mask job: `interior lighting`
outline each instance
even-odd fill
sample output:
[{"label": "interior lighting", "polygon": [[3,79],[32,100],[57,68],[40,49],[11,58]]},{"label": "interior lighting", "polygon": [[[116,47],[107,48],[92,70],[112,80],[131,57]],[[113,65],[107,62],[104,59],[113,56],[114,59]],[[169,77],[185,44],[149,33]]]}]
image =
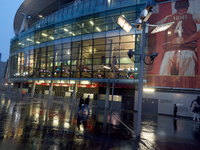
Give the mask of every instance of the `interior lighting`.
[{"label": "interior lighting", "polygon": [[97,27],[96,27],[99,32],[102,31]]},{"label": "interior lighting", "polygon": [[175,22],[170,22],[170,23],[159,25],[154,25],[157,27],[150,33],[153,34],[159,32],[164,31],[171,27],[174,23]]},{"label": "interior lighting", "polygon": [[64,27],[64,31],[68,32],[69,31],[65,28]]},{"label": "interior lighting", "polygon": [[112,69],[110,67],[106,66],[104,66],[104,68],[108,69]]},{"label": "interior lighting", "polygon": [[148,92],[154,92],[155,90],[156,89],[144,88],[143,91]]},{"label": "interior lighting", "polygon": [[35,42],[38,44],[40,44],[40,42],[38,41]]},{"label": "interior lighting", "polygon": [[34,41],[31,39],[27,38],[27,41]]},{"label": "interior lighting", "polygon": [[47,36],[47,34],[43,33],[42,34],[43,36]]},{"label": "interior lighting", "polygon": [[132,28],[132,25],[127,21],[126,20],[123,16],[120,15],[118,18],[117,22],[128,34]]},{"label": "interior lighting", "polygon": [[75,34],[73,32],[73,36],[75,36]]},{"label": "interior lighting", "polygon": [[41,18],[44,16],[40,15],[38,16]]},{"label": "interior lighting", "polygon": [[95,24],[91,21],[89,22],[93,25]]},{"label": "interior lighting", "polygon": [[75,84],[75,81],[70,81],[70,84]]},{"label": "interior lighting", "polygon": [[54,37],[50,36],[50,38],[54,40]]}]

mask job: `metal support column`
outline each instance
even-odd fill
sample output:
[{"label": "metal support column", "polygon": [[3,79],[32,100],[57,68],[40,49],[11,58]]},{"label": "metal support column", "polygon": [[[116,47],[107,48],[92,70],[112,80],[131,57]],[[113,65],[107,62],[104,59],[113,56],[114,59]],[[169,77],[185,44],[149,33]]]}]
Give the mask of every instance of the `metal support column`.
[{"label": "metal support column", "polygon": [[32,99],[34,97],[35,89],[36,82],[34,81],[32,86],[31,97]]},{"label": "metal support column", "polygon": [[146,23],[143,24],[143,25],[141,36],[141,56],[140,67],[139,82],[139,86],[138,101],[138,108],[137,121],[136,136],[139,137],[140,137],[141,128],[141,124],[142,108],[142,101],[143,85],[143,78],[144,64],[143,57],[144,59],[145,43],[145,33]]},{"label": "metal support column", "polygon": [[105,109],[108,109],[109,107],[109,102],[110,88],[110,82],[107,82],[106,90],[106,94],[105,105]]},{"label": "metal support column", "polygon": [[49,110],[51,102],[51,97],[53,86],[53,82],[52,80],[49,88],[49,94],[47,102],[47,107],[46,116],[46,120],[48,118]]},{"label": "metal support column", "polygon": [[74,84],[73,91],[73,100],[71,101],[75,102],[76,98],[77,86],[77,84]]},{"label": "metal support column", "polygon": [[22,93],[23,83],[21,81],[20,86],[20,91],[18,92]]}]

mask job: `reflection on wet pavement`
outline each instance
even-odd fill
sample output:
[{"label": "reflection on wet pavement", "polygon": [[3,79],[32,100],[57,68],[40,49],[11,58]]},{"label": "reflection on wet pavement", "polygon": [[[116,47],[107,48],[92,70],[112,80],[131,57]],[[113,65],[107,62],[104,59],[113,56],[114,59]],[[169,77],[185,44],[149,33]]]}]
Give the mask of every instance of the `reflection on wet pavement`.
[{"label": "reflection on wet pavement", "polygon": [[70,105],[52,104],[47,108],[48,104],[33,100],[27,101],[11,99],[0,93],[1,100],[0,113],[0,150],[24,150],[37,149],[46,150],[75,149],[79,150],[84,149],[121,149],[125,150],[134,149],[181,149],[197,148],[199,146],[200,134],[200,128],[199,124],[191,121],[190,118],[181,118],[175,121],[170,116],[152,115],[142,115],[142,126],[141,139],[136,138],[135,135],[136,113],[131,112],[111,111],[102,109],[92,108],[90,114],[86,112],[85,114],[77,113],[77,108]]}]

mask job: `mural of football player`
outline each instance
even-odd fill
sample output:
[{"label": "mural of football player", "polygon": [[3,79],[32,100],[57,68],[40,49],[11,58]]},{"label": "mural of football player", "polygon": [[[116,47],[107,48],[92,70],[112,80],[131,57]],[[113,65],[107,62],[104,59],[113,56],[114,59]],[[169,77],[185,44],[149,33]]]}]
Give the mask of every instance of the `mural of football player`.
[{"label": "mural of football player", "polygon": [[[165,31],[165,35],[163,45],[162,45],[165,51],[164,54],[160,68],[159,73],[159,75],[171,75],[190,76],[194,76],[196,75],[198,71],[197,58],[197,54],[195,50],[197,46],[197,41],[196,41],[199,35],[199,31],[198,33],[195,21],[193,19],[193,15],[187,12],[190,5],[189,0],[182,0],[180,1],[176,1],[175,4],[174,8],[175,8],[177,12],[171,15],[166,17],[166,23],[170,22],[174,22],[174,23],[169,29]],[[193,36],[196,35],[195,37]]]}]

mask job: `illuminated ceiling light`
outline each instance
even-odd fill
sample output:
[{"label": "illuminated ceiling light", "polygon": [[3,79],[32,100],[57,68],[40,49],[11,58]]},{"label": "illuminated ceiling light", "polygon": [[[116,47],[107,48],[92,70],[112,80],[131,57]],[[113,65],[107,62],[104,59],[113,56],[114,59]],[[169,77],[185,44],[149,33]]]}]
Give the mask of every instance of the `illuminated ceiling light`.
[{"label": "illuminated ceiling light", "polygon": [[97,27],[96,27],[99,32],[102,31]]},{"label": "illuminated ceiling light", "polygon": [[120,15],[118,18],[117,22],[128,34],[132,28],[132,25],[127,21],[126,20],[123,16]]},{"label": "illuminated ceiling light", "polygon": [[128,68],[128,71],[130,71],[130,68]]},{"label": "illuminated ceiling light", "polygon": [[89,50],[90,53],[92,50]]},{"label": "illuminated ceiling light", "polygon": [[131,69],[134,70],[134,68]]},{"label": "illuminated ceiling light", "polygon": [[75,36],[75,34],[73,32],[73,36]]},{"label": "illuminated ceiling light", "polygon": [[90,82],[88,81],[81,81],[81,84],[90,84]]},{"label": "illuminated ceiling light", "polygon": [[170,30],[169,32],[168,30],[168,34],[171,34]]},{"label": "illuminated ceiling light", "polygon": [[50,36],[50,38],[54,40],[54,37]]},{"label": "illuminated ceiling light", "polygon": [[70,84],[75,84],[75,81],[70,81]]},{"label": "illuminated ceiling light", "polygon": [[120,68],[117,70],[124,70],[124,68]]},{"label": "illuminated ceiling light", "polygon": [[[166,30],[171,27],[174,23],[175,22],[170,22],[170,23],[159,25],[155,25],[157,27],[150,33],[152,34]],[[149,25],[149,26],[153,26],[154,25]]]},{"label": "illuminated ceiling light", "polygon": [[42,34],[43,36],[47,36],[47,34],[43,33]]},{"label": "illuminated ceiling light", "polygon": [[40,15],[38,16],[41,18],[44,16]]},{"label": "illuminated ceiling light", "polygon": [[68,32],[71,34],[72,34],[72,32]]},{"label": "illuminated ceiling light", "polygon": [[27,38],[27,41],[34,41],[31,39]]},{"label": "illuminated ceiling light", "polygon": [[144,88],[143,91],[150,92],[154,92],[155,90],[156,89]]},{"label": "illuminated ceiling light", "polygon": [[19,45],[23,44],[19,42]]},{"label": "illuminated ceiling light", "polygon": [[93,25],[95,24],[91,21],[89,22]]},{"label": "illuminated ceiling light", "polygon": [[64,31],[68,32],[69,31],[65,28],[64,27]]},{"label": "illuminated ceiling light", "polygon": [[110,67],[106,66],[104,66],[104,68],[108,69],[112,69]]},{"label": "illuminated ceiling light", "polygon": [[38,44],[40,44],[40,42],[38,41],[35,42]]}]

